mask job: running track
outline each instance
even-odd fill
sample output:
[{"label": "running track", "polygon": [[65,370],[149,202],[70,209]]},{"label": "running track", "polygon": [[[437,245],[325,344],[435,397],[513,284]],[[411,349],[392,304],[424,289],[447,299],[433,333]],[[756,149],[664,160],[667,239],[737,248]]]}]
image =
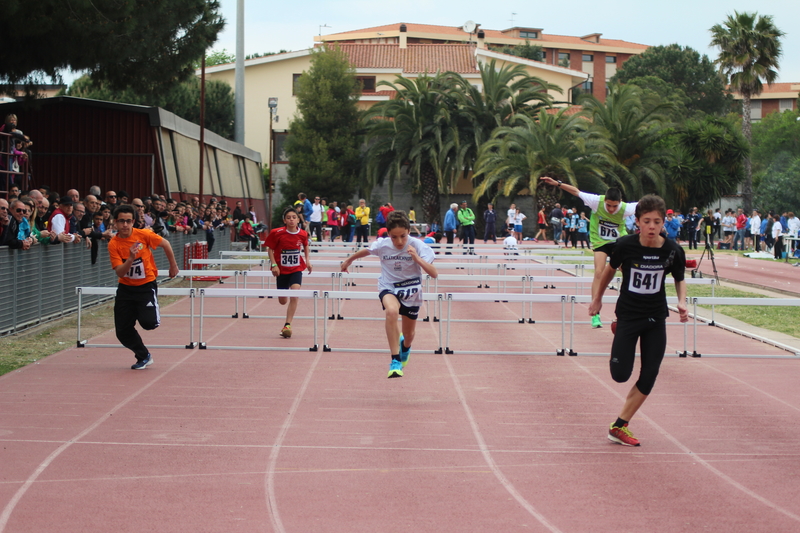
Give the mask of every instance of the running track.
[{"label": "running track", "polygon": [[[421,321],[405,378],[386,380],[387,360],[382,322],[349,319],[379,316],[379,303],[353,300],[342,304],[343,321],[329,321],[331,352],[220,350],[214,346],[311,346],[310,322],[296,321],[293,339],[279,339],[280,319],[207,319],[205,327],[209,350],[154,349],[155,364],[145,371],[131,372],[132,356],[123,349],[71,348],[0,378],[0,532],[104,531],[242,532],[439,532],[800,531],[800,395],[797,385],[799,360],[789,359],[667,357],[653,395],[630,425],[644,445],[632,449],[608,443],[605,435],[631,385],[611,382],[605,358],[466,354],[462,350],[556,350],[561,328],[553,324],[515,324],[518,308],[501,302],[461,307],[454,316],[464,319],[510,319],[505,324],[456,323],[452,336],[453,354],[436,354],[438,323]],[[722,352],[780,355],[776,349],[707,326],[702,340]],[[188,320],[167,317],[159,330],[144,333],[147,344],[176,344],[188,336]],[[608,350],[610,331],[577,326],[577,353]],[[248,300],[250,316],[283,313],[274,300]],[[676,328],[670,330],[669,354],[683,348]],[[232,303],[218,299],[208,313],[226,314]],[[92,340],[93,344],[116,342],[112,331]],[[164,312],[181,313],[189,306],[183,300]],[[560,311],[542,306],[536,313],[560,317]],[[352,353],[352,348],[379,348],[375,353]],[[308,315],[310,304],[301,302],[298,315]]]}]

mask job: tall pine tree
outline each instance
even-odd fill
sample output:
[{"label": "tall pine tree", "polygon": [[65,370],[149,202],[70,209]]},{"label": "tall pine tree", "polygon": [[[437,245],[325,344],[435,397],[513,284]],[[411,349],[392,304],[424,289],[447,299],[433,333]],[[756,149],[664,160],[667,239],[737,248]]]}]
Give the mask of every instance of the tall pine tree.
[{"label": "tall pine tree", "polygon": [[359,128],[359,112],[356,105],[361,93],[354,69],[343,52],[336,47],[321,49],[313,53],[310,69],[299,78],[296,92],[298,112],[291,124],[286,146],[290,164],[287,181],[281,184],[281,193],[286,200],[293,200],[299,192],[305,192],[310,196],[316,195],[341,202],[352,199],[357,189],[360,165],[359,151],[361,143]]}]

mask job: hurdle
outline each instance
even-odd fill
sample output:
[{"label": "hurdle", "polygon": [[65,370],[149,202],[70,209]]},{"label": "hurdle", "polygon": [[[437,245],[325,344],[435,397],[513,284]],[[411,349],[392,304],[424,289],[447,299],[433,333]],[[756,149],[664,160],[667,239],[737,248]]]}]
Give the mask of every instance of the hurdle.
[{"label": "hurdle", "polygon": [[[77,347],[80,348],[90,347],[95,348],[113,348],[122,346],[118,344],[88,344],[87,340],[81,339],[82,299],[83,295],[105,295],[112,296],[116,295],[117,287],[76,287],[76,293],[78,297],[77,324]],[[194,336],[194,300],[197,288],[161,288],[157,291],[159,296],[189,296],[191,313],[190,315],[189,342],[184,345],[152,345],[153,348],[180,348],[191,349],[195,347]]]},{"label": "hurdle", "polygon": [[[484,302],[484,303],[501,301],[508,302],[521,302],[524,309],[526,303],[561,303],[562,311],[562,348],[561,352],[563,352],[565,344],[565,323],[566,295],[543,295],[488,293],[446,293],[442,298],[447,301],[446,316],[445,344],[444,353],[449,354],[456,352],[450,348],[450,335],[452,320],[452,306],[454,302]],[[460,351],[458,353],[482,353],[498,355],[543,355],[550,354],[550,352],[534,352]],[[523,319],[518,323],[524,323]],[[557,355],[563,355],[563,353],[557,353]]]},{"label": "hurdle", "polygon": [[[321,296],[323,300],[323,315],[327,315],[327,306],[329,300],[375,300],[377,295],[373,292],[331,291],[323,291]],[[327,320],[323,320],[323,352],[337,351],[358,352],[366,352],[371,353],[378,352],[382,352],[386,347],[373,349],[367,348],[331,348],[328,343],[328,333]],[[444,294],[434,293],[423,293],[422,298],[424,302],[442,302]],[[439,348],[432,353],[442,354],[442,325],[440,320],[438,327],[439,337]],[[385,317],[376,317],[375,320],[385,321]]]},{"label": "hurdle", "polygon": [[278,350],[291,351],[318,351],[317,304],[319,291],[311,290],[301,290],[291,291],[291,297],[306,299],[310,298],[314,300],[313,328],[314,332],[314,345],[308,349],[296,347],[272,347],[208,346],[203,339],[205,298],[236,298],[249,296],[264,297],[289,297],[286,290],[274,289],[234,289],[212,288],[200,288],[198,293],[200,298],[200,315],[198,345],[199,349],[244,350],[274,351]]},{"label": "hurdle", "polygon": [[[153,345],[154,348],[170,349],[183,348],[278,351],[317,351],[320,347],[318,321],[321,317],[318,307],[319,299],[323,301],[323,314],[327,316],[329,302],[345,300],[375,300],[375,292],[308,290],[293,291],[289,296],[285,290],[270,289],[182,288],[161,288],[158,293],[163,296],[190,296],[190,315],[189,342],[184,345]],[[314,300],[313,323],[313,345],[308,348],[267,346],[209,346],[204,339],[204,319],[211,317],[205,315],[205,298],[276,297],[280,296]],[[558,356],[576,356],[574,324],[583,323],[575,319],[575,305],[591,303],[591,295],[576,295],[554,294],[549,295],[494,293],[425,292],[422,296],[426,306],[435,305],[441,318],[444,301],[447,305],[446,314],[438,323],[438,346],[433,353],[453,353],[511,355],[550,355],[553,351],[510,351],[462,350],[451,345],[451,327],[460,320],[453,318],[453,306],[461,302],[476,302],[503,301],[530,305],[531,317],[534,303],[559,303],[561,308],[561,346],[555,351]],[[667,323],[670,327],[683,326],[684,336],[684,351],[677,351],[673,356],[684,357],[702,357],[697,348],[697,324],[708,320],[698,316],[698,305],[775,306],[800,306],[800,299],[740,298],[711,297],[690,297],[693,338],[693,352],[688,352],[688,323]],[[82,298],[83,294],[113,296],[117,287],[77,287],[78,302],[77,347],[119,348],[120,344],[91,344],[81,338]],[[768,357],[797,359],[800,353],[797,348],[746,331],[716,323],[709,324],[773,346],[792,355],[773,355]],[[330,345],[327,321],[323,318],[322,351],[382,352],[385,348],[335,348]],[[194,299],[200,296],[199,332],[196,342],[194,320],[197,315]],[[341,273],[328,273],[340,287],[348,275]],[[713,291],[714,279],[687,279],[690,284],[711,284]],[[706,357],[753,357],[747,354],[705,354]],[[612,304],[618,299],[616,295],[603,296],[603,304]],[[581,352],[585,356],[608,356],[608,352]],[[667,297],[667,303],[673,310],[678,301],[677,297]],[[360,279],[376,278],[378,274],[357,274]],[[372,320],[383,321],[383,317],[358,317],[357,320]],[[588,283],[590,277],[575,284]],[[528,324],[537,323],[531,319]]]},{"label": "hurdle", "polygon": [[[261,266],[262,271],[267,259],[189,259],[189,265],[218,265],[221,272],[222,270],[222,265],[240,265]],[[195,276],[197,273],[195,270]]]}]

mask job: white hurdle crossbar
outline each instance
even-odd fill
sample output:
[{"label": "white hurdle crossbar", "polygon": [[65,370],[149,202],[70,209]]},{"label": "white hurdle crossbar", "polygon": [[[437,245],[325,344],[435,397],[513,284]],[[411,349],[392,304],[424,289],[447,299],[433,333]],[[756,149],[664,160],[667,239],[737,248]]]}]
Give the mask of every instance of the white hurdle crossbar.
[{"label": "white hurdle crossbar", "polygon": [[[78,297],[77,326],[77,347],[117,347],[121,345],[97,344],[89,345],[86,340],[81,339],[82,299],[83,295],[103,295],[112,296],[116,295],[117,287],[76,287],[76,293]],[[158,296],[189,296],[190,300],[190,314],[189,319],[190,323],[189,342],[184,345],[153,345],[154,348],[183,348],[190,349],[195,347],[194,336],[194,298],[196,294],[196,289],[192,288],[158,288]]]}]

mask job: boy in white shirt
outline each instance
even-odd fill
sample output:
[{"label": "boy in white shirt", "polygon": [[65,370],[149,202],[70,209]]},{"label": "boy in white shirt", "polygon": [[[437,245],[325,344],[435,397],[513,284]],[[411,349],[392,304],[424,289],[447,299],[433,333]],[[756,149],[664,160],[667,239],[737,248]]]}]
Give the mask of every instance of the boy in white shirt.
[{"label": "boy in white shirt", "polygon": [[[433,250],[421,240],[409,237],[411,226],[407,215],[402,211],[394,210],[387,215],[386,226],[388,238],[377,240],[367,249],[362,249],[348,257],[341,265],[341,270],[346,273],[353,261],[371,255],[379,256],[381,265],[381,274],[378,280],[379,295],[386,317],[385,326],[391,357],[390,369],[387,378],[403,377],[403,369],[407,363],[415,333],[416,321],[422,301],[422,276],[424,272],[435,279],[439,275],[433,263],[434,259]],[[402,317],[402,329],[398,324],[398,317]]]}]

